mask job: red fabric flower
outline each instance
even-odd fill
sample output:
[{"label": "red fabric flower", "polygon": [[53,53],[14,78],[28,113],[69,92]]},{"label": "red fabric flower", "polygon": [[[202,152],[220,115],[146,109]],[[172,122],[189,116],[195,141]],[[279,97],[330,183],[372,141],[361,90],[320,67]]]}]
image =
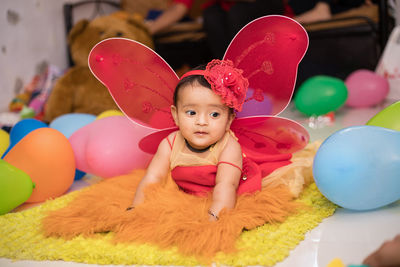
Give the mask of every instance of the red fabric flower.
[{"label": "red fabric flower", "polygon": [[205,71],[204,76],[210,84],[213,91],[221,97],[223,102],[229,107],[233,108],[237,111],[241,111],[246,95],[247,90],[249,84],[247,78],[242,76],[243,71],[234,67],[232,61],[228,60],[217,60],[215,59],[208,63]]}]

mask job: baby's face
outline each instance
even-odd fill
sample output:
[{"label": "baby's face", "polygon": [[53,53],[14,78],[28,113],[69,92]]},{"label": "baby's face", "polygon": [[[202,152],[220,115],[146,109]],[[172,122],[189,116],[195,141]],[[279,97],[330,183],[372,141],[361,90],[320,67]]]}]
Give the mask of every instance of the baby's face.
[{"label": "baby's face", "polygon": [[211,89],[202,86],[198,84],[187,85],[179,89],[178,96],[177,106],[172,106],[171,111],[175,121],[183,136],[189,143],[193,147],[199,149],[205,148],[215,143],[223,137],[227,130],[229,129],[234,116],[226,105],[221,102],[221,97],[214,93]]}]

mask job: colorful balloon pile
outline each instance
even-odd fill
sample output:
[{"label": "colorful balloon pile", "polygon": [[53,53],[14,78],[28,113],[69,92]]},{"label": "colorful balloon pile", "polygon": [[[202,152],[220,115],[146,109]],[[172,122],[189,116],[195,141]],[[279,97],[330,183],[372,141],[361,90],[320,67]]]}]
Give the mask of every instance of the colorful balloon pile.
[{"label": "colorful balloon pile", "polygon": [[[140,138],[152,130],[135,125],[117,111],[109,111],[100,118],[87,114],[69,114],[59,117],[48,126],[44,123],[35,119],[23,119],[14,126],[9,134],[3,130],[0,131],[0,154],[3,158],[0,162],[0,215],[8,212],[25,202],[33,203],[60,196],[70,188],[74,180],[83,176],[87,172],[105,178],[125,174],[136,168],[145,168],[150,160],[151,155],[143,152],[139,149],[138,144]],[[75,168],[80,166],[81,170]]]}]

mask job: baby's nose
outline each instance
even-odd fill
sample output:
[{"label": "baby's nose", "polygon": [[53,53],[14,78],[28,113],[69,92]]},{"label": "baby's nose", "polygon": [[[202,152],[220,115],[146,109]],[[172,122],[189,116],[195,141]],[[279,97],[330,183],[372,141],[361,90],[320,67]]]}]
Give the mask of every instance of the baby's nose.
[{"label": "baby's nose", "polygon": [[208,123],[208,118],[206,114],[199,114],[199,116],[197,118],[197,124],[200,125],[207,125]]}]

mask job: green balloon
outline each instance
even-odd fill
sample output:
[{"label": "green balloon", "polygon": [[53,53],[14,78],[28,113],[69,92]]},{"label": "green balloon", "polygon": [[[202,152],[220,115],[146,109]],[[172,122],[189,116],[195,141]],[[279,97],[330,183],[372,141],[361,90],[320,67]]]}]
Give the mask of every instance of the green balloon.
[{"label": "green balloon", "polygon": [[28,175],[23,171],[13,166],[4,160],[0,160],[0,215],[5,214],[17,207],[23,203],[31,196],[34,186],[32,181]]},{"label": "green balloon", "polygon": [[323,115],[340,108],[346,101],[348,94],[347,88],[344,82],[340,79],[334,77],[319,75],[321,76],[315,76],[308,79],[299,87],[294,100],[296,108],[301,112],[308,116],[317,115]]},{"label": "green balloon", "polygon": [[394,130],[400,131],[400,101],[398,101],[382,110],[373,117],[366,123],[367,125],[376,126],[382,127]]}]

